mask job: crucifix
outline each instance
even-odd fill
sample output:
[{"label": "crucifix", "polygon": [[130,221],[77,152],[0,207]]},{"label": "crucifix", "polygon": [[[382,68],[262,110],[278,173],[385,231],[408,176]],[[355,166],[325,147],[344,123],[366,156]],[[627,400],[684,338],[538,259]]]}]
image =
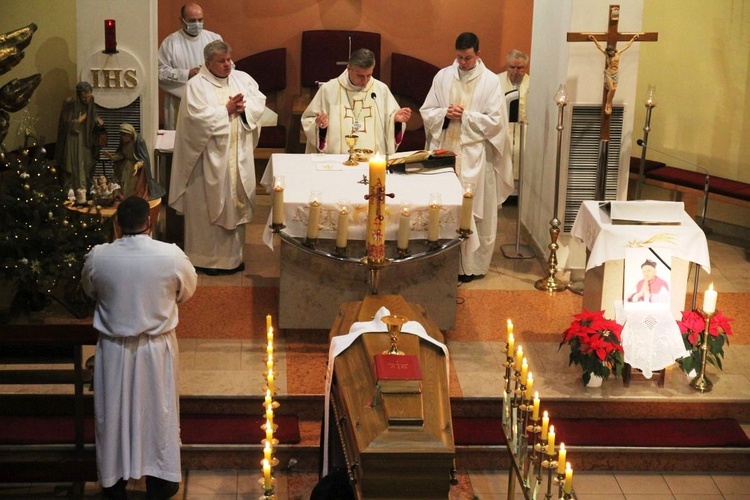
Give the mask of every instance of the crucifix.
[{"label": "crucifix", "polygon": [[[600,141],[597,168],[596,189],[595,200],[604,200],[606,187],[606,177],[608,153],[609,148],[612,101],[617,88],[620,54],[626,50],[636,41],[641,42],[658,41],[658,33],[654,32],[640,33],[618,33],[618,28],[620,9],[620,5],[609,5],[608,31],[604,33],[572,32],[567,33],[567,42],[593,42],[596,48],[605,55],[604,82],[600,131]],[[626,45],[618,51],[616,45],[618,41],[627,41]],[[603,48],[600,42],[605,42],[607,46]]]}]

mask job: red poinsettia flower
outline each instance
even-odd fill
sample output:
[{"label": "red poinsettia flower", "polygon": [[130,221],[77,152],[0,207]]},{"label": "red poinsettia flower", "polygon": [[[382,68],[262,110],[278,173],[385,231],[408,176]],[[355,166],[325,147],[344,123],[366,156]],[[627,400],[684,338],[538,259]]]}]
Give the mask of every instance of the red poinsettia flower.
[{"label": "red poinsettia flower", "polygon": [[698,311],[682,311],[682,320],[677,322],[682,334],[689,332],[702,332],[705,328],[705,321]]},{"label": "red poinsettia flower", "polygon": [[585,310],[581,313],[574,315],[574,320],[565,331],[559,348],[568,343],[571,349],[570,364],[578,364],[584,369],[583,381],[586,382],[592,373],[605,378],[613,372],[616,377],[620,374],[624,363],[621,342],[622,325],[604,317],[604,311],[591,311]]},{"label": "red poinsettia flower", "polygon": [[[686,373],[690,373],[698,369],[702,362],[701,344],[706,325],[706,320],[699,311],[682,311],[682,320],[677,322],[688,354],[679,360],[680,368]],[[725,316],[718,309],[715,314],[710,320],[707,341],[708,356],[706,361],[721,369],[724,355],[724,346],[729,344],[727,336],[732,334],[731,323],[732,319]]]},{"label": "red poinsettia flower", "polygon": [[713,336],[717,336],[722,332],[728,335],[732,335],[732,332],[730,322],[733,321],[733,318],[729,318],[725,316],[717,310],[716,314],[711,320],[709,327],[709,334]]}]

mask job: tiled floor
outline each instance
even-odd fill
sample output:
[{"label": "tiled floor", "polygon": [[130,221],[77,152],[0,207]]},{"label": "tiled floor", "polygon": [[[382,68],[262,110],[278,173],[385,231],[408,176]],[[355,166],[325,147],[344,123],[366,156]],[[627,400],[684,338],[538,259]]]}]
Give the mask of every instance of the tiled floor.
[{"label": "tiled floor", "polygon": [[[576,472],[575,487],[579,499],[750,499],[750,475],[630,473],[608,472]],[[264,351],[256,341],[181,339],[181,393],[185,395],[244,395],[261,393],[261,384],[253,373],[262,362]],[[464,396],[500,396],[501,378],[499,371],[502,344],[498,342],[453,342],[449,340],[448,344],[456,374]],[[246,272],[231,276],[211,277],[200,275],[200,286],[276,286],[279,274],[278,249],[272,251],[261,242],[261,234],[269,209],[268,197],[261,196],[256,221],[248,230],[249,257]],[[259,471],[187,471],[178,498],[193,499],[258,498]],[[556,343],[532,343],[524,345],[540,394],[557,398],[581,396],[579,374],[567,366],[567,357],[559,354]],[[720,291],[750,292],[750,264],[745,260],[743,247],[710,240],[709,245],[713,271],[710,277],[701,272],[699,290],[705,289],[710,279]],[[484,280],[461,285],[466,288],[493,290],[531,290],[536,280],[547,274],[538,259],[520,260],[506,259],[499,250],[493,259],[491,271]],[[700,396],[708,399],[750,401],[750,345],[733,345],[727,349],[724,371],[711,373],[715,391]],[[618,383],[605,383],[602,389],[585,393],[586,397],[629,399],[667,398],[687,401],[697,396],[678,371],[668,374],[666,388],[657,389],[655,384],[634,384],[627,390]],[[508,471],[476,471],[467,473],[474,499],[504,498],[507,491]],[[278,473],[277,498],[307,498],[316,480],[314,472]],[[49,486],[14,485],[0,488],[0,496],[18,498],[44,498],[56,496]],[[515,242],[516,207],[508,206],[501,210],[497,245]],[[276,385],[282,394],[288,389],[283,369],[286,362],[284,342],[277,342],[275,362],[280,375]],[[132,482],[133,498],[145,498],[143,482]],[[98,497],[98,484],[87,484],[86,497]],[[452,498],[471,498],[466,491],[453,493]],[[0,387],[0,391],[15,391],[13,387]]]}]

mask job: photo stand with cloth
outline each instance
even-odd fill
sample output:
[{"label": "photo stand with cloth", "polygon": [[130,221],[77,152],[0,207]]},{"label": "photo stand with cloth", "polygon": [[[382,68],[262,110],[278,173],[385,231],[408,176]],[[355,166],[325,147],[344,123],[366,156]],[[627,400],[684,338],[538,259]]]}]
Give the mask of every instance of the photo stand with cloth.
[{"label": "photo stand with cloth", "polygon": [[519,93],[518,89],[514,89],[506,93],[506,102],[509,112],[509,126],[512,130],[511,151],[513,165],[518,167],[517,218],[515,243],[501,245],[500,249],[504,256],[509,259],[529,259],[535,256],[533,249],[529,246],[520,244],[521,237],[522,203],[523,179],[523,172],[522,170],[525,145],[525,133],[526,121],[519,119]]}]

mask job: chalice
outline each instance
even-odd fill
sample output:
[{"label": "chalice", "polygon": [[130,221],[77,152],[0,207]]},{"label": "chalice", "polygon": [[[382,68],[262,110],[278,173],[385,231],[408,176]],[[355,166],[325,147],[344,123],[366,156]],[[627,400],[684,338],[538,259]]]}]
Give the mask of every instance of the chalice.
[{"label": "chalice", "polygon": [[404,353],[398,349],[398,338],[402,327],[408,320],[408,318],[397,315],[389,315],[381,318],[381,321],[387,325],[388,330],[390,337],[390,348],[382,352],[383,354],[404,355]]},{"label": "chalice", "polygon": [[357,166],[359,163],[355,157],[355,153],[354,149],[356,145],[358,140],[358,136],[354,134],[350,134],[345,136],[346,143],[349,147],[348,154],[349,152],[349,158],[342,164],[349,166]]}]

